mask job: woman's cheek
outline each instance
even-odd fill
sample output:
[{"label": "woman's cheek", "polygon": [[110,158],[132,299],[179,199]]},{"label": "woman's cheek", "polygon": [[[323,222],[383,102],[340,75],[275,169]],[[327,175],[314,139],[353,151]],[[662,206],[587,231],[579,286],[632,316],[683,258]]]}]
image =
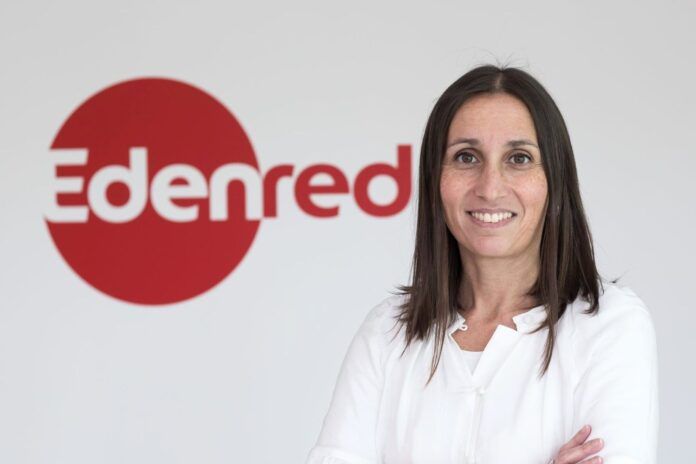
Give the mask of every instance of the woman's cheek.
[{"label": "woman's cheek", "polygon": [[525,176],[521,176],[516,180],[517,190],[523,195],[525,202],[530,209],[539,211],[543,210],[546,201],[547,191],[547,183],[543,171],[539,172],[532,172]]}]

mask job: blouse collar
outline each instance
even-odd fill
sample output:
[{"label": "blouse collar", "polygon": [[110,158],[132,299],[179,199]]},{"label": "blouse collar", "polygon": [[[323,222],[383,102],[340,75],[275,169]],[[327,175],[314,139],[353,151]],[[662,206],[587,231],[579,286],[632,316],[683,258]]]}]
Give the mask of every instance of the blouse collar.
[{"label": "blouse collar", "polygon": [[[517,315],[512,317],[514,323],[519,333],[530,333],[540,325],[546,318],[546,310],[544,305],[539,305]],[[464,319],[459,312],[455,312],[455,319],[448,329],[448,333],[451,334],[460,328]]]},{"label": "blouse collar", "polygon": [[[445,344],[443,356],[447,368],[443,369],[444,380],[447,390],[451,392],[478,392],[483,395],[485,390],[524,334],[532,332],[546,317],[545,305],[540,305],[517,315],[512,318],[518,330],[499,324],[484,350],[473,374],[464,368],[464,364],[460,362],[461,350],[453,339]],[[460,327],[464,318],[457,312],[456,317],[449,329],[450,335]]]}]

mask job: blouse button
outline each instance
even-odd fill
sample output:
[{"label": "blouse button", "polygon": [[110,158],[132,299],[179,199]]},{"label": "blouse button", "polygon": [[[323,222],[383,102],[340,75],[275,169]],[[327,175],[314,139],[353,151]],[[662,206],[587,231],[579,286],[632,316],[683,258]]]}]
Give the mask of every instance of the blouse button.
[{"label": "blouse button", "polygon": [[479,396],[483,396],[486,392],[486,391],[485,387],[480,387],[477,389],[477,393]]}]

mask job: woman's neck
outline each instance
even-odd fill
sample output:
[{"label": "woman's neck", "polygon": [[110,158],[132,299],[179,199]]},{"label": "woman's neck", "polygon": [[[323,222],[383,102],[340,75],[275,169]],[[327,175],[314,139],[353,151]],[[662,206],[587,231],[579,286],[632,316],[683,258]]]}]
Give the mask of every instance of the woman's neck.
[{"label": "woman's neck", "polygon": [[475,257],[469,257],[463,259],[464,269],[463,281],[460,290],[460,303],[464,311],[477,319],[488,321],[495,321],[527,310],[539,304],[534,298],[526,294],[534,284],[539,272],[539,263],[536,257],[501,258]]}]

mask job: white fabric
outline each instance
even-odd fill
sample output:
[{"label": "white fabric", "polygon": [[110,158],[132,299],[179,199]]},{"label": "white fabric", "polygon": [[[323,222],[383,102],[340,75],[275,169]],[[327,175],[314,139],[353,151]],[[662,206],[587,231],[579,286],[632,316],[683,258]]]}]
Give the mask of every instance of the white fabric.
[{"label": "white fabric", "polygon": [[529,334],[546,317],[543,305],[513,317],[517,330],[499,324],[486,347],[473,376],[464,368],[459,347],[451,336],[461,323],[458,319],[450,326],[436,374],[429,385],[424,387],[430,368],[434,337],[413,343],[400,358],[404,343],[404,331],[394,324],[397,306],[406,297],[390,296],[372,308],[352,340],[342,363],[330,404],[315,446],[309,452],[306,464],[426,464],[449,463],[506,464],[545,464],[585,423],[593,426],[589,439],[601,436],[606,444],[599,454],[606,464],[655,464],[658,430],[658,382],[656,338],[652,318],[646,306],[631,289],[604,283],[606,291],[600,298],[600,309],[596,317],[582,314],[589,304],[579,298],[567,307],[557,326],[557,340],[549,370],[540,381],[537,377],[548,329]]},{"label": "white fabric", "polygon": [[475,370],[477,364],[482,354],[482,351],[472,351],[460,349],[463,358],[469,368],[469,372],[473,374]]}]

